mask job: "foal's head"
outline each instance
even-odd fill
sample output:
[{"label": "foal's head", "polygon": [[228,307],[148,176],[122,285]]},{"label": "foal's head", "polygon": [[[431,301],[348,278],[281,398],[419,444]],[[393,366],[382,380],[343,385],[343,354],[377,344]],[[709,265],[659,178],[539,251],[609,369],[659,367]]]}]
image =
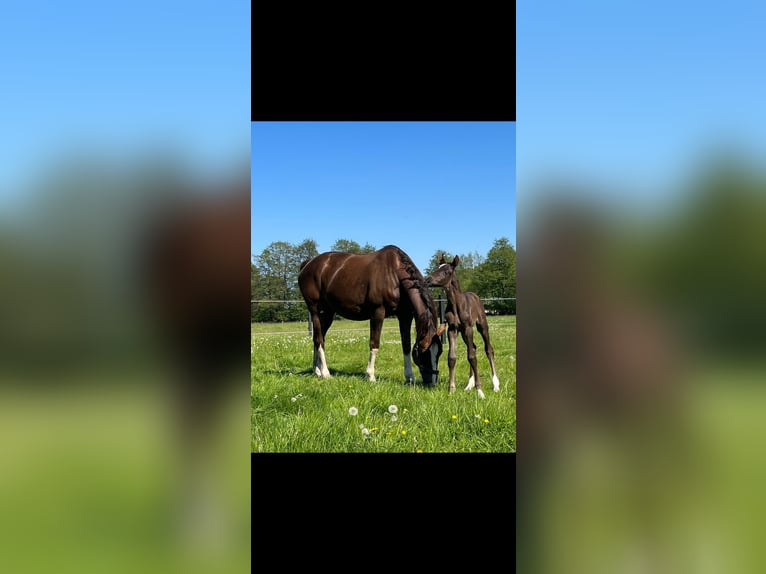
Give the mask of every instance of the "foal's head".
[{"label": "foal's head", "polygon": [[455,269],[460,261],[459,256],[455,256],[452,262],[446,263],[443,254],[440,254],[438,261],[439,265],[433,272],[426,277],[426,285],[430,287],[439,287],[443,288],[448,286],[452,281],[455,274]]}]

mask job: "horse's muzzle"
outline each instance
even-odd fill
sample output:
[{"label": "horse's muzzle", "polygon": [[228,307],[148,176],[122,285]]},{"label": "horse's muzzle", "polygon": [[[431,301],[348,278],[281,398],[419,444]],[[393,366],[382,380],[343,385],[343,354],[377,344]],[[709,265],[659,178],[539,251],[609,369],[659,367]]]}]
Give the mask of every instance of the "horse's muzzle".
[{"label": "horse's muzzle", "polygon": [[414,362],[418,365],[424,385],[431,386],[438,384],[438,375],[439,371],[438,366],[439,358],[442,353],[442,346],[440,338],[437,335],[433,340],[431,346],[426,350],[421,350],[417,344],[413,346],[412,355]]}]

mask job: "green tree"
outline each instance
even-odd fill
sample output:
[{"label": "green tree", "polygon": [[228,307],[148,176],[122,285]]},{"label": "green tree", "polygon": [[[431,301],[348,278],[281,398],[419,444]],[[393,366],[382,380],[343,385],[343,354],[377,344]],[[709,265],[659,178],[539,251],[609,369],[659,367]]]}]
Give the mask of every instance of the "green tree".
[{"label": "green tree", "polygon": [[305,314],[305,305],[292,302],[302,299],[297,282],[300,266],[303,261],[317,255],[316,242],[310,238],[297,245],[282,241],[272,242],[260,254],[255,256],[255,269],[251,269],[251,292],[258,294],[254,299],[281,301],[283,303],[256,303],[251,306],[251,318],[260,321],[278,321],[301,320]]},{"label": "green tree", "polygon": [[335,241],[331,247],[331,251],[336,251],[361,254],[374,252],[377,248],[366,242],[363,248],[357,241],[342,238]]},{"label": "green tree", "polygon": [[[475,276],[477,268],[485,260],[482,256],[476,252],[464,254],[458,254],[460,258],[460,262],[455,272],[462,291],[475,291]],[[445,262],[451,262],[454,258],[454,254],[443,250],[437,250],[432,256],[424,272],[426,276],[438,267],[439,256],[443,253]]]},{"label": "green tree", "polygon": [[[506,236],[495,240],[484,261],[475,269],[474,286],[474,291],[484,298],[516,298],[516,251]],[[485,308],[500,313],[516,313],[516,300],[506,300],[504,301],[485,301]]]},{"label": "green tree", "polygon": [[316,241],[312,239],[306,239],[295,247],[296,259],[299,260],[299,267],[302,262],[317,256],[319,254]]},{"label": "green tree", "polygon": [[261,298],[260,291],[260,277],[257,266],[251,262],[251,321],[256,320],[257,304],[252,302],[252,300],[257,300]]}]

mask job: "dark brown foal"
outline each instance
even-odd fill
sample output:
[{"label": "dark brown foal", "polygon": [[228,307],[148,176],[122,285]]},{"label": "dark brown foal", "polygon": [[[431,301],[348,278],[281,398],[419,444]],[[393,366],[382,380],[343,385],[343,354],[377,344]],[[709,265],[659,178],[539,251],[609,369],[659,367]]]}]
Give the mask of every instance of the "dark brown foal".
[{"label": "dark brown foal", "polygon": [[430,287],[440,287],[445,290],[448,301],[445,318],[448,325],[449,349],[448,359],[449,371],[449,392],[455,392],[455,367],[457,358],[456,347],[457,333],[460,333],[467,347],[467,355],[471,370],[471,375],[465,390],[471,390],[475,386],[480,397],[484,398],[482,387],[477,367],[476,348],[473,337],[474,326],[478,330],[484,342],[484,348],[490,364],[492,373],[493,390],[497,393],[500,389],[500,383],[496,373],[494,358],[494,350],[490,342],[488,324],[484,307],[477,294],[470,292],[462,292],[454,271],[460,260],[456,255],[451,263],[445,263],[443,253],[438,259],[439,267],[426,277],[426,284]]}]

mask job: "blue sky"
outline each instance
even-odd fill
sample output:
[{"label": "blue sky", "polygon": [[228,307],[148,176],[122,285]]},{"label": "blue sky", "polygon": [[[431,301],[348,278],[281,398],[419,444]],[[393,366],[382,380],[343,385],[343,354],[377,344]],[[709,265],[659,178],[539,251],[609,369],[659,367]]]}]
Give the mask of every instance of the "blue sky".
[{"label": "blue sky", "polygon": [[[406,242],[418,249],[424,238],[416,234],[439,221],[441,241],[425,240],[427,247],[486,252],[494,235],[516,236],[516,191],[510,206],[495,203],[471,218],[471,207],[457,200],[450,203],[471,222],[460,235],[449,238],[445,215],[450,195],[468,189],[478,201],[484,195],[504,202],[499,164],[507,160],[501,128],[466,124],[426,124],[433,132],[402,124],[341,124],[325,134],[290,140],[290,134],[307,126],[264,125],[250,138],[250,3],[136,1],[121,5],[96,2],[44,3],[5,2],[0,20],[0,77],[4,78],[0,98],[0,211],[29,198],[27,186],[61,158],[83,148],[130,158],[165,150],[186,157],[197,170],[226,172],[234,161],[247,156],[251,142],[256,162],[264,158],[259,185],[270,184],[253,209],[267,209],[278,178],[272,172],[305,154],[316,159],[310,169],[281,170],[289,195],[279,197],[268,218],[255,218],[263,235],[253,235],[258,241],[299,240],[313,235],[324,249],[336,238],[319,236],[328,228],[363,243]],[[527,0],[517,3],[517,120],[515,138],[519,218],[524,225],[527,202],[536,198],[533,183],[550,176],[606,183],[606,190],[621,190],[620,202],[661,204],[669,195],[667,186],[687,176],[702,163],[701,153],[732,143],[762,161],[766,154],[766,81],[763,71],[765,4],[733,1],[721,6],[687,2],[622,2],[540,3]],[[300,189],[353,190],[355,214],[339,214],[318,228],[305,219],[289,219],[281,209],[285,201],[299,203]],[[362,189],[408,195],[409,208],[400,211],[386,203],[387,217],[357,214],[366,204]],[[423,201],[425,191],[442,194],[440,203]],[[374,136],[362,132],[374,128],[383,132]],[[265,237],[276,220],[273,237]]]},{"label": "blue sky", "polygon": [[0,97],[0,206],[15,199],[24,199],[24,185],[67,154],[94,150],[124,158],[153,154],[157,149],[185,157],[202,172],[224,170],[237,159],[246,166],[249,139],[250,85],[250,3],[154,1],[138,0],[128,3],[81,2],[4,2],[0,24],[0,77],[4,79]]},{"label": "blue sky", "polygon": [[706,153],[732,145],[742,153],[762,158],[766,155],[766,77],[764,71],[766,4],[754,2],[705,3],[693,2],[615,2],[541,3],[527,0],[517,3],[517,158],[520,214],[526,213],[528,202],[537,199],[531,185],[552,176],[572,180],[605,183],[605,193],[625,204],[661,204],[672,195],[668,189],[701,167]]},{"label": "blue sky", "polygon": [[251,144],[252,173],[251,254],[257,254],[274,241],[298,243],[307,238],[316,240],[320,253],[342,238],[379,247],[393,243],[404,249],[422,271],[437,248],[460,254],[476,251],[485,256],[496,238],[506,237],[516,245],[515,144],[515,124],[511,122],[253,122]]}]

